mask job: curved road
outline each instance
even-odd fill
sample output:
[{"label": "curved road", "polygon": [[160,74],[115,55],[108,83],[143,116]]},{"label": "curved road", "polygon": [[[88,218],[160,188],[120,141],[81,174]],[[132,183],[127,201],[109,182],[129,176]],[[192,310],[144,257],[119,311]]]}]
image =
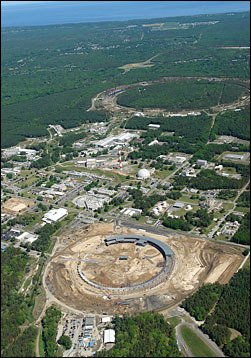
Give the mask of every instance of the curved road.
[{"label": "curved road", "polygon": [[181,332],[181,328],[182,326],[186,326],[192,330],[211,350],[215,353],[216,357],[225,357],[223,353],[217,345],[205,334],[199,329],[197,325],[193,323],[189,323],[185,322],[183,318],[181,318],[182,322],[178,324],[175,328],[176,332],[177,341],[180,347],[183,347],[185,351],[187,357],[195,357],[187,346],[182,336]]}]

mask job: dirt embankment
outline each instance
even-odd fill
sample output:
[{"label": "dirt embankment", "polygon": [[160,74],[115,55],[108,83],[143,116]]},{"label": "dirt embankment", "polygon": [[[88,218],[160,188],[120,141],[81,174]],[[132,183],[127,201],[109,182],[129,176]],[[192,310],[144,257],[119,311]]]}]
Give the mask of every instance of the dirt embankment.
[{"label": "dirt embankment", "polygon": [[[49,265],[46,283],[51,293],[59,300],[72,307],[83,311],[101,313],[105,311],[112,313],[122,308],[116,304],[116,300],[120,301],[129,300],[130,304],[123,306],[130,312],[152,309],[161,309],[161,307],[171,306],[178,302],[205,282],[214,282],[227,283],[236,271],[243,260],[242,249],[235,246],[221,244],[197,238],[187,237],[182,235],[170,236],[148,235],[158,239],[170,246],[174,253],[174,266],[169,278],[159,282],[156,287],[141,289],[131,292],[113,294],[107,290],[99,290],[85,283],[79,276],[77,272],[77,266],[80,262],[82,271],[88,279],[103,286],[110,287],[126,287],[144,282],[156,276],[161,270],[164,259],[161,253],[155,248],[151,246],[140,247],[134,244],[121,244],[106,246],[103,239],[115,234],[113,223],[92,225],[88,230],[81,230],[73,233],[69,231],[64,233],[60,239],[60,245]],[[135,230],[123,228],[123,234],[140,234]],[[128,256],[124,261],[121,256]]]}]

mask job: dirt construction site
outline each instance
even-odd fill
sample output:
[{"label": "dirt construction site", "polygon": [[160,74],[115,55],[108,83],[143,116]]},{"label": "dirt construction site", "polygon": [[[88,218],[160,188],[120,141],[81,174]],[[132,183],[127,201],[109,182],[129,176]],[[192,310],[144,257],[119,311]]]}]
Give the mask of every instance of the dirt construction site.
[{"label": "dirt construction site", "polygon": [[14,198],[14,197],[5,202],[2,206],[2,208],[3,212],[12,213],[17,213],[21,211],[25,211],[28,208],[34,205],[34,203],[32,200],[20,198],[18,197]]},{"label": "dirt construction site", "polygon": [[[171,307],[178,303],[204,283],[213,283],[217,281],[223,284],[227,283],[239,267],[243,260],[242,248],[178,234],[163,236],[150,233],[144,233],[168,245],[174,253],[172,261],[173,265],[168,277],[159,281],[152,287],[120,292],[111,292],[107,289],[99,289],[88,284],[79,276],[77,268],[79,264],[82,272],[88,280],[105,287],[127,287],[145,282],[155,277],[160,273],[165,262],[164,258],[158,249],[149,245],[141,247],[133,243],[122,243],[114,245],[106,246],[104,240],[110,236],[117,234],[113,223],[99,223],[74,232],[70,229],[61,235],[55,252],[48,264],[45,280],[46,288],[60,301],[71,307],[85,312],[98,314],[133,313],[152,310],[161,311]],[[139,231],[123,227],[120,234],[127,235],[143,235]]]}]

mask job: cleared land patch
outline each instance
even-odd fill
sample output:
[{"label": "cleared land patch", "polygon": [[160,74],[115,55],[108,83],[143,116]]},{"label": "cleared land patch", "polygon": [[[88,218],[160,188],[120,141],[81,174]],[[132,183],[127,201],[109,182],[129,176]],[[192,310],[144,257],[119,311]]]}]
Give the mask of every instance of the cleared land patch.
[{"label": "cleared land patch", "polygon": [[12,198],[8,200],[2,205],[2,208],[3,212],[15,213],[19,212],[24,211],[29,207],[33,206],[34,204],[35,203],[31,200],[20,198]]},{"label": "cleared land patch", "polygon": [[[91,226],[88,230],[80,227],[79,231],[73,232],[69,230],[60,237],[60,245],[49,263],[46,279],[46,284],[51,293],[59,300],[72,307],[93,313],[107,312],[111,313],[119,312],[120,307],[116,303],[120,301],[127,301],[125,306],[128,312],[139,312],[153,309],[160,310],[170,307],[184,298],[196,289],[209,278],[210,282],[218,281],[222,283],[228,282],[243,260],[242,249],[231,245],[225,245],[204,240],[181,235],[163,236],[152,234],[146,234],[167,244],[174,251],[174,268],[168,279],[160,282],[155,287],[138,289],[132,292],[112,293],[106,290],[101,290],[91,286],[82,280],[78,274],[77,267],[80,262],[82,272],[91,280],[107,287],[123,287],[150,279],[156,275],[161,269],[161,263],[164,259],[157,249],[147,245],[137,252],[139,246],[132,244],[118,244],[107,247],[104,242],[105,238],[114,235],[114,225],[106,223]],[[138,234],[138,231],[123,227],[123,234]],[[120,260],[120,256],[128,256],[128,260]]]}]

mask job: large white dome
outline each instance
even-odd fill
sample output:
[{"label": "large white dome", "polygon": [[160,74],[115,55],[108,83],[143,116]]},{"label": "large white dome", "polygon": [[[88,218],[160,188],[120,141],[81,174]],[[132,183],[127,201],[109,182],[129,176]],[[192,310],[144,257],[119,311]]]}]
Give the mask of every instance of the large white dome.
[{"label": "large white dome", "polygon": [[150,177],[150,172],[146,169],[140,169],[138,173],[137,174],[138,179],[146,179]]}]

